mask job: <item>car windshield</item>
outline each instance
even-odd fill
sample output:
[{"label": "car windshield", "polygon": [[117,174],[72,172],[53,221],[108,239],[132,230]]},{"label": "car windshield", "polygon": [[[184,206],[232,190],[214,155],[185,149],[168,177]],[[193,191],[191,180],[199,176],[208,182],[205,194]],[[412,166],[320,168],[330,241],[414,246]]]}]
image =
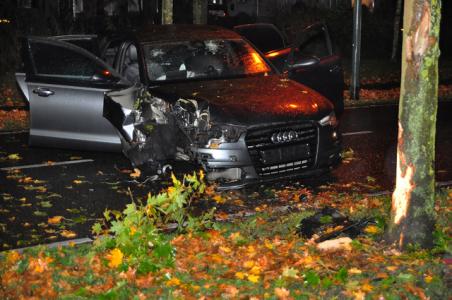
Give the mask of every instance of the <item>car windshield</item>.
[{"label": "car windshield", "polygon": [[151,81],[165,81],[203,79],[216,79],[236,77],[241,77],[250,75],[265,74],[271,71],[270,67],[263,59],[249,44],[242,40],[238,39],[226,40],[222,39],[217,40],[185,41],[145,44],[144,49],[148,74]]}]

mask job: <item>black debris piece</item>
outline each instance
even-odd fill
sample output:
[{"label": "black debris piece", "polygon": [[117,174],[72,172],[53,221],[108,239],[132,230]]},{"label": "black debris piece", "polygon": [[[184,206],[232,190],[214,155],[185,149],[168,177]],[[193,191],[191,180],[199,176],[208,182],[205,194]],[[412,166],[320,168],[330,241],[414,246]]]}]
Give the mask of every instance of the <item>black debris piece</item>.
[{"label": "black debris piece", "polygon": [[357,221],[353,221],[334,208],[325,207],[310,217],[303,219],[298,227],[298,233],[303,237],[309,239],[316,235],[314,242],[318,243],[327,240],[335,238],[339,236],[347,236],[354,238],[362,233],[364,229],[367,225],[377,223],[373,218],[365,218]]}]

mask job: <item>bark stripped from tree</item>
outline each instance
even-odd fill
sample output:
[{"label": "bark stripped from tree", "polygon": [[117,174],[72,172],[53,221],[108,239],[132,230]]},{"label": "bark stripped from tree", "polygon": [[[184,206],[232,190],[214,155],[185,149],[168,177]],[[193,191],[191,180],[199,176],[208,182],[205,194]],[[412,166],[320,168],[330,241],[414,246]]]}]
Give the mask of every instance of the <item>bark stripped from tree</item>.
[{"label": "bark stripped from tree", "polygon": [[438,45],[441,9],[441,0],[406,0],[404,10],[404,35],[402,55],[402,71],[401,90],[399,108],[399,128],[397,154],[396,188],[393,194],[391,220],[387,237],[389,242],[397,245],[401,250],[410,244],[416,244],[426,248],[432,244],[432,233],[434,229],[434,220],[435,178],[434,165],[438,84],[438,67],[439,49]]}]

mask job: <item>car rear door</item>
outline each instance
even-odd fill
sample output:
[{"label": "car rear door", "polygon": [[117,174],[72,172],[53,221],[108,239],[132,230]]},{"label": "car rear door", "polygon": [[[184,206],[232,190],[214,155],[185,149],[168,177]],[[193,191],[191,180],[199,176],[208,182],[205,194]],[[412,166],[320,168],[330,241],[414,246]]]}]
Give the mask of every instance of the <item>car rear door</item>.
[{"label": "car rear door", "polygon": [[327,97],[335,106],[336,115],[341,115],[344,108],[343,97],[344,81],[342,65],[340,56],[334,52],[329,34],[326,25],[322,23],[316,23],[303,30],[297,37],[291,48],[291,51],[287,59],[289,64],[298,60],[314,57],[320,61],[316,64],[308,66],[302,66],[294,68],[288,68],[289,78],[306,85],[312,88]]},{"label": "car rear door", "polygon": [[79,47],[65,42],[47,38],[33,38],[25,39],[23,45],[23,58],[25,70],[25,89],[24,94],[28,95],[30,107],[30,136],[29,143],[32,145],[92,150],[117,151],[121,150],[120,140],[116,130],[111,123],[102,116],[103,112],[104,92],[126,87],[131,84],[123,79],[109,66],[91,53]]}]

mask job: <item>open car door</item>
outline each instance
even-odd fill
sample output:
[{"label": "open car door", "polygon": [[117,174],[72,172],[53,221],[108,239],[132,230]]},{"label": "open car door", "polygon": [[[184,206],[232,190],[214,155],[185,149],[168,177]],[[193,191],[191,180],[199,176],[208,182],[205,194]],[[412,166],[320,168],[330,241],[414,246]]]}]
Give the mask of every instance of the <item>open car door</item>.
[{"label": "open car door", "polygon": [[[325,96],[334,103],[336,115],[340,116],[344,109],[343,95],[344,83],[343,71],[340,56],[334,52],[327,27],[324,23],[315,23],[302,31],[297,37],[291,48],[290,52],[287,59],[287,69],[289,74],[289,78],[306,85],[312,88]],[[312,63],[307,63],[310,59]],[[296,62],[305,62],[299,64]]]},{"label": "open car door", "polygon": [[[22,56],[24,64],[24,74],[17,74],[19,84],[29,101],[30,107],[30,145],[92,150],[113,151],[121,151],[121,145],[117,132],[111,123],[103,117],[104,92],[124,88],[131,85],[128,81],[120,77],[115,70],[93,54],[73,44],[50,38],[29,37],[23,40],[22,51]],[[26,78],[21,82],[21,76]]]}]

